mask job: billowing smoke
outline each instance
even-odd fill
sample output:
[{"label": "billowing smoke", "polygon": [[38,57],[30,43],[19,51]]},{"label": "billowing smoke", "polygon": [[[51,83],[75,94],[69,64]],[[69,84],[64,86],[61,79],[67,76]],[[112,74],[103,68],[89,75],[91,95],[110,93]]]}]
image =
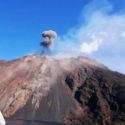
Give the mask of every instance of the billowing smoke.
[{"label": "billowing smoke", "polygon": [[91,0],[93,1],[89,3],[82,9],[82,14],[77,25],[70,29],[69,30],[66,34],[62,36],[58,36],[57,42],[55,42],[55,46],[56,56],[60,57],[61,56],[65,57],[67,56],[69,57],[82,55],[86,55],[97,59],[111,68],[117,70],[125,72],[125,68],[124,69],[121,67],[125,67],[125,58],[124,59],[125,48],[124,50],[125,44],[125,12],[124,8],[120,10],[115,10],[112,2],[108,0]]},{"label": "billowing smoke", "polygon": [[50,48],[52,44],[56,38],[57,37],[57,33],[56,32],[52,30],[47,30],[49,31],[45,31],[41,33],[41,34],[43,38],[42,43],[41,41],[40,45],[42,48],[42,54],[48,54],[48,53],[50,50]]},{"label": "billowing smoke", "polygon": [[49,31],[45,31],[41,33],[43,38],[43,41],[41,42],[41,46],[44,46],[49,48],[50,46],[57,36],[57,33],[56,32],[52,30],[47,30]]}]

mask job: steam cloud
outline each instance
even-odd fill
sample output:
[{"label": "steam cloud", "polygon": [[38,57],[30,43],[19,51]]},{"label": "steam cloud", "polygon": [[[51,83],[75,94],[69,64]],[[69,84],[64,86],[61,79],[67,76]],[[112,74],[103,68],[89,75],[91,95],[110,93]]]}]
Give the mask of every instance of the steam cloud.
[{"label": "steam cloud", "polygon": [[91,2],[83,8],[82,14],[77,25],[69,30],[65,35],[61,36],[58,37],[57,42],[55,42],[55,46],[56,56],[62,56],[66,57],[67,56],[69,57],[81,55],[87,55],[95,58],[107,65],[111,68],[115,70],[119,70],[121,72],[125,72],[125,68],[124,69],[121,67],[125,67],[125,63],[124,55],[125,51],[124,46],[125,48],[125,12],[124,10],[120,10],[116,12],[114,11],[114,7],[112,3],[107,0],[94,0]]}]

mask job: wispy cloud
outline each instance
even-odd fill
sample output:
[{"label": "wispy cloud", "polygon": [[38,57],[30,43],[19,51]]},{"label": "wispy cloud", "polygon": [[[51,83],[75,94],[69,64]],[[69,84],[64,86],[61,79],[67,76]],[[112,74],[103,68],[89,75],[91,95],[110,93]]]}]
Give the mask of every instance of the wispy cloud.
[{"label": "wispy cloud", "polygon": [[[82,13],[81,17],[80,17],[78,25],[70,29],[68,33],[64,35],[59,37],[55,45],[56,51],[61,55],[77,56],[80,55],[87,55],[96,58],[101,61],[105,62],[108,65],[115,70],[119,70],[121,71],[120,65],[124,65],[120,63],[125,62],[124,55],[125,51],[124,46],[125,48],[125,24],[124,26],[125,20],[125,14],[124,12],[120,13],[112,13],[113,9],[113,5],[106,0],[101,0],[103,1],[98,0],[94,0],[85,7],[84,6]],[[113,63],[111,58],[113,58],[113,61],[117,60],[118,58],[119,60],[117,64],[115,64],[120,66],[111,66],[112,62]],[[123,73],[124,71],[125,73],[125,67],[124,69]],[[121,59],[119,59],[120,55]]]}]

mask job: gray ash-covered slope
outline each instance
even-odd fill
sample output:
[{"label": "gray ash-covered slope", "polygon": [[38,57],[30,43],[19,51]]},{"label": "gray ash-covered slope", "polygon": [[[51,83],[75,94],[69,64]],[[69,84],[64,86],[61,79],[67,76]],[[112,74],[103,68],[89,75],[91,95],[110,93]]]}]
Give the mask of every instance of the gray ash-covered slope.
[{"label": "gray ash-covered slope", "polygon": [[30,55],[19,59],[11,61],[0,61],[0,109],[6,118],[12,120],[23,120],[40,121],[60,123],[88,125],[125,125],[125,75],[112,71],[103,65],[98,63],[94,60],[84,57],[73,58],[65,59],[57,59],[50,57],[42,57],[35,55]]}]

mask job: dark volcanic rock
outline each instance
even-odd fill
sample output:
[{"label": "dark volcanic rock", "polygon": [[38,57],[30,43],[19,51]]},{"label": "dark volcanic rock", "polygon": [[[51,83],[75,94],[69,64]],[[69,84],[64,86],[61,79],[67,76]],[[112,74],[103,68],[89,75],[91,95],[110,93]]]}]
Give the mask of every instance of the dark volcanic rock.
[{"label": "dark volcanic rock", "polygon": [[74,58],[66,59],[57,59],[49,57],[43,57],[31,55],[12,61],[1,61],[0,64],[0,109],[6,118],[10,120],[19,120],[39,121],[50,122],[85,125],[125,125],[125,75],[115,72],[111,71],[103,65],[98,63],[94,60],[89,59],[85,57]]}]

